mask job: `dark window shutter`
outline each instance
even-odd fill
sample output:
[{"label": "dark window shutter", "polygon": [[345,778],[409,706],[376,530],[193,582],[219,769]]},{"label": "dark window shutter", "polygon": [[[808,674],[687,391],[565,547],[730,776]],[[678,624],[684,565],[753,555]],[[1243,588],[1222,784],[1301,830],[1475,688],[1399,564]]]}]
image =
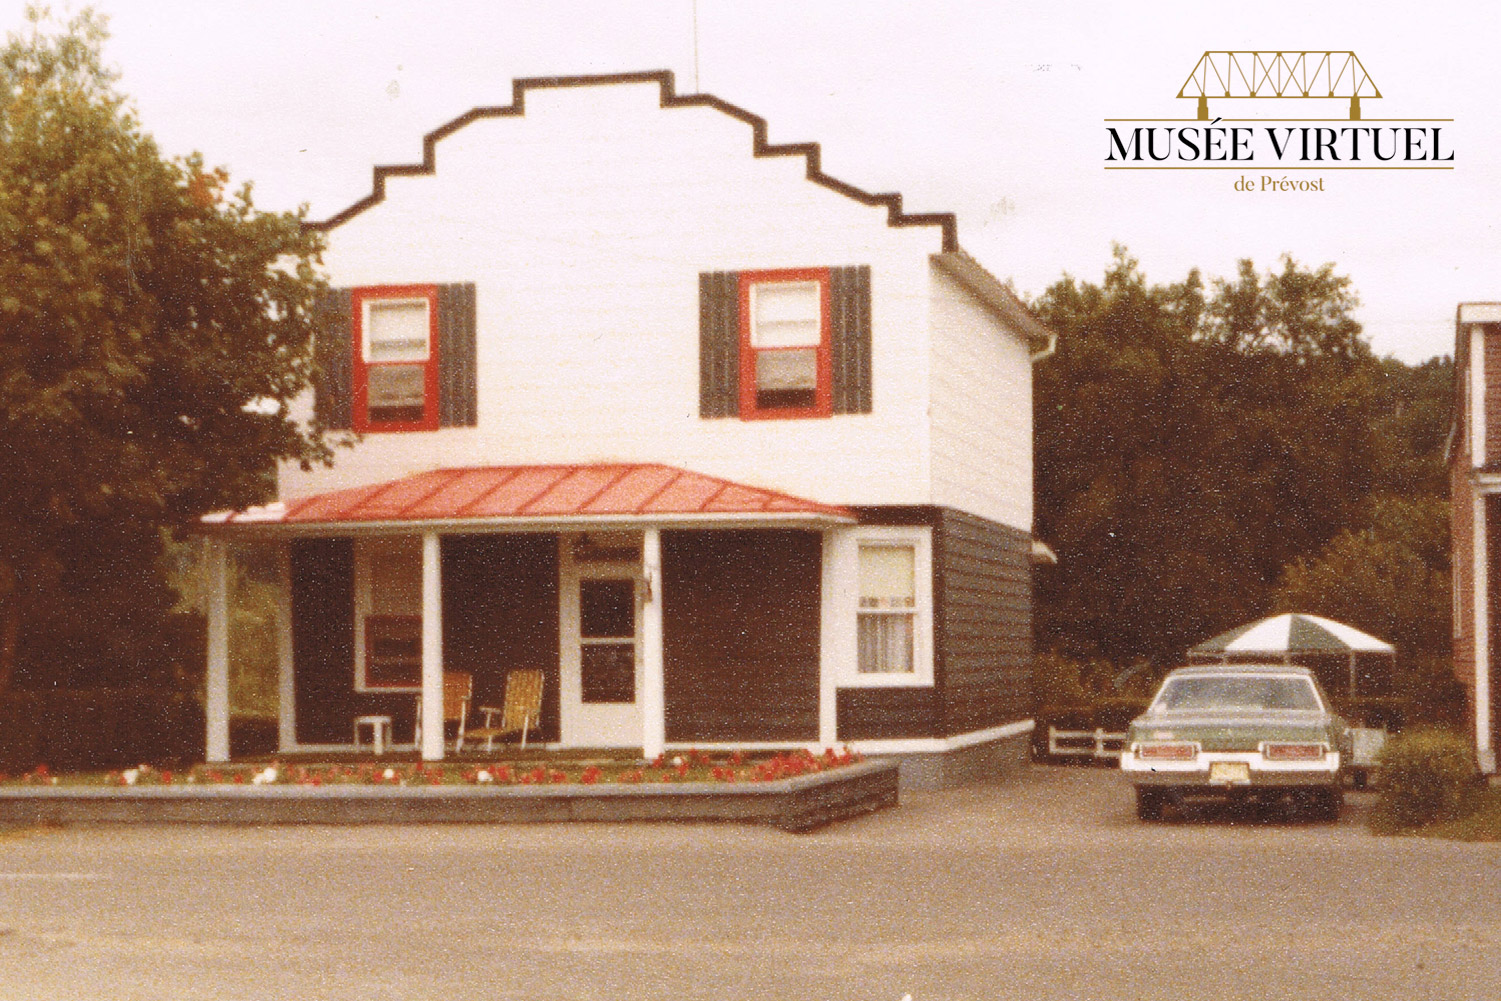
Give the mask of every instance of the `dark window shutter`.
[{"label": "dark window shutter", "polygon": [[326,429],[347,430],[352,427],[352,330],[351,289],[335,287],[320,295],[314,307],[314,351],[319,370],[315,379],[315,417]]},{"label": "dark window shutter", "polygon": [[700,416],[706,418],[735,417],[739,415],[739,277],[737,272],[700,273]]},{"label": "dark window shutter", "polygon": [[477,425],[477,385],[476,288],[475,283],[455,283],[438,285],[439,407],[439,425],[446,427],[472,427]]},{"label": "dark window shutter", "polygon": [[870,268],[866,266],[830,268],[830,320],[832,384],[832,409],[835,414],[863,414],[872,412],[871,341],[871,305]]}]

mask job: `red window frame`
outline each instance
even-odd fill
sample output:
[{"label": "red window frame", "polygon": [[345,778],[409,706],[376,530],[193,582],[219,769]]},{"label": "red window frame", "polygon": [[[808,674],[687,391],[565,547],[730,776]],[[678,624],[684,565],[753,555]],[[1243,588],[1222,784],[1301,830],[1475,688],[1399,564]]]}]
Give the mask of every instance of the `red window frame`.
[{"label": "red window frame", "polygon": [[[828,268],[805,268],[742,272],[739,276],[739,328],[740,347],[739,410],[741,419],[790,419],[828,417],[832,415],[832,383],[830,305],[830,273]],[[802,349],[757,349],[752,346],[753,317],[751,311],[751,292],[754,285],[762,284],[818,282],[820,303],[820,340],[816,352],[816,382],[814,404],[806,407],[759,407],[757,403],[756,380],[756,354],[763,350],[806,350]]]},{"label": "red window frame", "polygon": [[[351,294],[353,375],[352,398],[352,429],[359,432],[403,432],[436,430],[439,426],[439,395],[438,290],[435,284],[374,286],[354,289]],[[428,356],[424,362],[372,362],[366,359],[366,349],[364,323],[366,313],[365,304],[371,301],[426,298],[428,306]],[[404,365],[421,364],[424,368],[423,417],[415,421],[372,421],[369,416],[368,391],[369,370],[380,365]]]}]

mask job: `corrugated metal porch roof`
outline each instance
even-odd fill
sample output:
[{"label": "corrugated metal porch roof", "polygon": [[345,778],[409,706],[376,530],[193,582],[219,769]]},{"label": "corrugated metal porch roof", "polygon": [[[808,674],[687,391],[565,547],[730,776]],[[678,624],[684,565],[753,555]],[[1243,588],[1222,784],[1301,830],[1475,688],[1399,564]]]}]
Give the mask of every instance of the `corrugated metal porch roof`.
[{"label": "corrugated metal porch roof", "polygon": [[684,520],[699,522],[783,521],[854,522],[848,509],[660,464],[605,463],[484,467],[435,470],[387,482],[303,497],[243,511],[212,513],[201,518],[205,528],[220,526],[307,527],[489,523],[535,527],[572,522],[615,521],[651,523]]}]

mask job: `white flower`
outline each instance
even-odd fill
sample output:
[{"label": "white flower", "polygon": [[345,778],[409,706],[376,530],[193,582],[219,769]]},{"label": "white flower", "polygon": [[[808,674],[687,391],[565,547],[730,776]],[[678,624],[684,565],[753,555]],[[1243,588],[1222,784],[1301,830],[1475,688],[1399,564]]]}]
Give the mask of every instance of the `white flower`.
[{"label": "white flower", "polygon": [[140,773],[139,769],[129,769],[122,772],[122,777],[126,785],[132,785],[136,784]]},{"label": "white flower", "polygon": [[494,780],[491,774],[488,770],[480,769],[476,775],[476,781],[479,783],[490,783]]},{"label": "white flower", "polygon": [[269,766],[261,772],[256,774],[252,779],[252,784],[258,785],[269,784],[274,784],[278,776],[278,770],[273,766]]},{"label": "white flower", "polygon": [[676,756],[672,759],[672,763],[674,767],[680,767],[683,763],[683,758],[680,756]]},{"label": "white flower", "polygon": [[396,778],[395,770],[391,768],[386,768],[383,773],[383,779],[388,781],[393,780]]}]

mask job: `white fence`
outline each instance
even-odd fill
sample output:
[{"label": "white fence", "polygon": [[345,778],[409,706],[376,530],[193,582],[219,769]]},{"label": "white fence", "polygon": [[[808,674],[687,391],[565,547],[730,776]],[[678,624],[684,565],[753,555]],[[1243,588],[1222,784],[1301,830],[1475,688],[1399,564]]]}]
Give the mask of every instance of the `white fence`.
[{"label": "white fence", "polygon": [[1050,725],[1048,729],[1048,755],[1053,756],[1076,756],[1100,758],[1120,758],[1127,734],[1108,732],[1101,728],[1088,731],[1061,730]]}]

